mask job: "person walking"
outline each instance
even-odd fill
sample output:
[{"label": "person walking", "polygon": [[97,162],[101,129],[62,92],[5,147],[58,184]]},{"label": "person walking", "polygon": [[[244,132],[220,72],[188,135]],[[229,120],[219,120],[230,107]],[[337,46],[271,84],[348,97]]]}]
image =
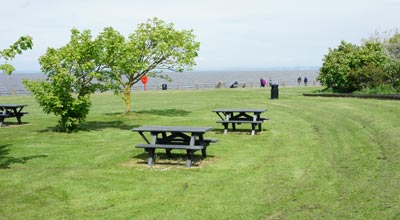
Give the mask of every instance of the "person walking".
[{"label": "person walking", "polygon": [[307,86],[307,85],[308,80],[306,76],[304,79],[304,85]]},{"label": "person walking", "polygon": [[261,87],[265,87],[266,85],[266,81],[263,77],[262,79],[261,77],[260,82]]},{"label": "person walking", "polygon": [[298,86],[302,85],[301,84],[302,78],[300,76],[297,78]]}]

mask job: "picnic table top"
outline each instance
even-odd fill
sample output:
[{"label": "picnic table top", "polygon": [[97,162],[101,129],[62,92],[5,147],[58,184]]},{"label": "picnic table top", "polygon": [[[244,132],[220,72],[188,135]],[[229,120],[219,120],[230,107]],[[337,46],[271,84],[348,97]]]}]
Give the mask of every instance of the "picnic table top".
[{"label": "picnic table top", "polygon": [[0,104],[0,107],[7,108],[15,108],[27,106],[26,104]]},{"label": "picnic table top", "polygon": [[261,113],[266,111],[266,109],[259,109],[243,108],[244,109],[240,108],[227,108],[225,109],[221,108],[219,109],[214,109],[213,112],[248,112]]},{"label": "picnic table top", "polygon": [[163,132],[189,132],[200,133],[204,133],[214,129],[211,127],[200,127],[182,126],[140,126],[142,127],[138,127],[131,130],[134,131],[143,132],[147,131],[152,132],[152,131]]}]

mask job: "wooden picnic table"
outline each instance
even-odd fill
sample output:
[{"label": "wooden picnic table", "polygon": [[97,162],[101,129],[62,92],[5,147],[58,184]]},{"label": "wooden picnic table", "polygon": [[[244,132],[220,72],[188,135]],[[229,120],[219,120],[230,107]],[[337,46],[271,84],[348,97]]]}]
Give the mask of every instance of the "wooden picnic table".
[{"label": "wooden picnic table", "polygon": [[[131,131],[138,132],[146,143],[147,144],[138,144],[134,147],[139,148],[143,148],[149,153],[148,165],[151,166],[155,163],[155,149],[165,149],[168,156],[170,155],[172,149],[177,149],[186,150],[187,154],[187,161],[186,166],[191,168],[192,162],[192,156],[196,151],[201,150],[203,157],[206,157],[206,151],[207,147],[211,142],[215,143],[218,139],[208,139],[204,138],[204,134],[208,131],[210,131],[214,128],[210,127],[199,127],[177,126],[140,126],[142,127],[135,128]],[[150,141],[146,136],[145,133],[150,133],[151,139]]]},{"label": "wooden picnic table", "polygon": [[27,112],[22,112],[22,109],[28,105],[22,104],[0,104],[0,127],[1,127],[3,123],[5,118],[8,118],[13,117],[17,118],[19,124],[21,124],[22,123],[21,118],[23,115],[29,113]]},{"label": "wooden picnic table", "polygon": [[263,118],[262,119],[261,114],[267,110],[265,109],[257,109],[243,108],[245,109],[237,108],[230,108],[226,109],[217,109],[213,110],[220,118],[222,120],[218,120],[217,123],[221,123],[224,127],[224,134],[227,134],[228,130],[228,126],[231,122],[233,130],[236,130],[236,124],[248,123],[252,125],[252,130],[251,135],[254,135],[256,127],[258,126],[260,132],[262,129],[262,124],[264,120],[268,120],[268,118]]}]

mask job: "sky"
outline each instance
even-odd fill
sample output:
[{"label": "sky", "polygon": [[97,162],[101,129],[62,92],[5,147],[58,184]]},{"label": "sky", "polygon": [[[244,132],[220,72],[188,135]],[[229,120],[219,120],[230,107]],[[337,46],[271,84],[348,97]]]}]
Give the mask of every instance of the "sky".
[{"label": "sky", "polygon": [[200,42],[200,50],[193,70],[250,70],[278,68],[298,69],[317,68],[322,65],[322,60],[329,48],[336,48],[342,40],[360,45],[362,39],[366,39],[376,32],[383,32],[400,28],[400,0],[207,0],[12,0],[0,0],[0,49],[5,49],[23,35],[33,36],[33,49],[25,52],[10,62],[18,71],[40,71],[38,58],[46,52],[47,48],[60,48],[69,42],[70,30],[75,27],[80,30],[90,29],[95,37],[106,27],[112,27],[125,36],[133,33],[139,23],[143,23],[149,18],[157,17],[169,23],[174,23],[177,30],[191,29],[196,36],[196,41]]}]

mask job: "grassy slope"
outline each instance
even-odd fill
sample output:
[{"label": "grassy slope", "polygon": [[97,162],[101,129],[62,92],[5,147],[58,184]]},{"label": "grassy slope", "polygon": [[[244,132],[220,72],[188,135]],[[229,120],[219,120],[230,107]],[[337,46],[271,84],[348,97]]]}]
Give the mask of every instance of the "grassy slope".
[{"label": "grassy slope", "polygon": [[[232,90],[135,92],[132,99],[134,112],[127,116],[122,115],[123,103],[118,97],[108,94],[93,96],[93,107],[81,132],[69,134],[51,132],[57,120],[54,116],[43,114],[31,97],[0,97],[2,103],[27,103],[29,114],[22,119],[28,124],[0,128],[0,219],[216,219],[400,219],[400,155],[399,151],[400,135],[400,103],[395,101],[334,98],[309,98],[301,96],[301,92],[310,92],[311,88],[281,88],[279,100],[269,100],[269,92],[259,89],[236,89]],[[219,142],[210,146],[208,151],[209,157],[192,169],[184,169],[184,160],[173,159],[171,164],[162,164],[150,169],[145,166],[145,155],[142,150],[134,148],[135,143],[142,142],[140,136],[131,132],[132,128],[141,125],[185,125],[212,126],[217,128],[206,137],[218,138]],[[217,116],[210,110],[224,107],[235,107],[268,108],[266,116],[272,119],[264,124],[264,131],[255,136],[250,136],[248,129],[223,135],[221,126],[215,123]],[[242,125],[238,127],[247,129],[249,125]],[[5,119],[9,123],[15,120]]]}]

